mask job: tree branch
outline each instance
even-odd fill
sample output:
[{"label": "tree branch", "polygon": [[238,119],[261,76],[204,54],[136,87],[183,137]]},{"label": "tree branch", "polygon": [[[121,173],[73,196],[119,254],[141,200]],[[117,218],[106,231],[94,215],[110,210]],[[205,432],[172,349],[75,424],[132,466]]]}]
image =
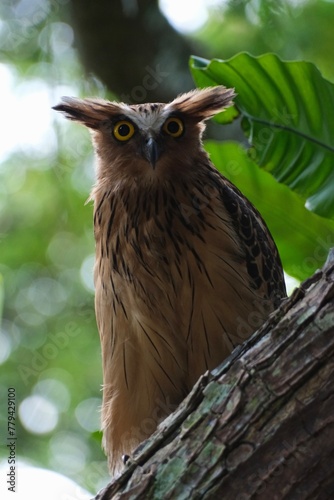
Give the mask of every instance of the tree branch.
[{"label": "tree branch", "polygon": [[334,497],[334,268],[334,252],[333,249],[323,269],[302,284],[249,340],[237,349],[214,371],[203,376],[177,410],[164,421],[153,435],[138,448],[125,467],[125,472],[98,494],[96,500],[122,499],[169,498],[233,499],[264,498],[322,499]]},{"label": "tree branch", "polygon": [[157,0],[137,0],[131,1],[111,0],[100,0],[96,3],[89,0],[70,0],[72,25],[75,33],[76,43],[82,61],[88,73],[93,72],[104,84],[122,100],[135,104],[148,101],[165,101],[173,99],[180,91],[184,92],[194,86],[188,68],[189,55],[196,50],[194,43],[185,38],[172,27],[160,11]]}]

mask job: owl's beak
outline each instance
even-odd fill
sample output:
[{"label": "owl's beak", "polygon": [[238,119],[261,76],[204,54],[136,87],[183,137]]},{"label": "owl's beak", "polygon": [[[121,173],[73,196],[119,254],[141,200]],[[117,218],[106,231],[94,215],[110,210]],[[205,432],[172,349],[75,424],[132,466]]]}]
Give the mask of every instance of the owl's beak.
[{"label": "owl's beak", "polygon": [[143,149],[143,153],[145,158],[148,160],[154,170],[157,160],[159,159],[162,149],[161,147],[155,139],[151,137],[149,137],[145,142]]}]

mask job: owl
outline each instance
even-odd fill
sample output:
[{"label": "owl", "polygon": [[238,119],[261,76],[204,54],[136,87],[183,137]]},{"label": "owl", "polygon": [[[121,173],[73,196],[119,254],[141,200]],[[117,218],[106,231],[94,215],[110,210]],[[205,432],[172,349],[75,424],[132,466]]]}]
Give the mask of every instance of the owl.
[{"label": "owl", "polygon": [[102,427],[104,445],[112,472],[118,471],[122,465],[121,456],[130,454],[137,445],[154,431],[161,420],[174,410],[189,392],[201,374],[218,366],[235,347],[251,335],[266,319],[286,294],[281,263],[277,248],[261,215],[237,188],[216,170],[202,146],[202,137],[206,120],[230,106],[234,90],[219,86],[185,93],[168,104],[152,103],[133,105],[96,99],[82,99],[66,97],[54,108],[90,129],[97,162],[97,179],[91,195],[94,205],[94,231],[96,243],[96,261],[94,270],[96,315],[102,350],[103,378]]}]

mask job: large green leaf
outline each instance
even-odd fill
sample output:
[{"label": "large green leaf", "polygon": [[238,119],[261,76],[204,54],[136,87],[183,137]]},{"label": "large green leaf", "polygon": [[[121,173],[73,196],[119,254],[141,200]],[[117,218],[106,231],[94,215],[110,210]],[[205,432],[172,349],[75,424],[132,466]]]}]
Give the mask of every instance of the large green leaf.
[{"label": "large green leaf", "polygon": [[218,170],[236,185],[250,199],[260,212],[265,220],[274,238],[279,250],[284,268],[287,273],[301,280],[306,278],[322,265],[327,255],[329,248],[334,246],[334,221],[323,218],[307,210],[304,205],[303,200],[286,186],[277,182],[270,174],[261,169],[248,157],[246,152],[239,144],[232,142],[220,143],[206,140],[205,146]]},{"label": "large green leaf", "polygon": [[238,110],[242,117],[242,124],[252,146],[252,157],[260,166],[272,174],[280,182],[285,184],[301,196],[308,209],[322,216],[334,219],[334,85],[323,78],[320,72],[313,64],[306,62],[283,62],[274,54],[268,54],[258,57],[254,57],[247,53],[242,53],[226,61],[218,60],[210,61],[192,56],[190,63],[192,73],[197,86],[204,86],[221,84],[235,88],[238,95],[235,99],[236,108],[220,115],[220,122],[231,121]]}]

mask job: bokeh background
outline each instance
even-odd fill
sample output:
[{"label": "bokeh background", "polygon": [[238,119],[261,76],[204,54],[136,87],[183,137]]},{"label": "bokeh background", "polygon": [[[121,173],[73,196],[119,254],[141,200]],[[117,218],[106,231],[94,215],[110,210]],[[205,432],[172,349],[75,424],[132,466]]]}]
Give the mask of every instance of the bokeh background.
[{"label": "bokeh background", "polygon": [[[6,404],[8,387],[16,388],[18,453],[26,462],[60,472],[94,492],[108,482],[108,476],[105,458],[100,446],[99,417],[101,374],[100,348],[93,307],[94,293],[92,274],[94,255],[91,203],[85,204],[94,180],[93,156],[88,131],[55,115],[51,108],[63,95],[92,96],[121,99],[133,103],[156,100],[166,101],[194,86],[188,68],[189,55],[194,54],[202,57],[227,59],[240,51],[247,51],[255,55],[273,51],[285,59],[302,59],[314,62],[326,78],[334,82],[333,48],[334,44],[334,2],[330,0],[114,0],[2,0],[0,6],[0,302],[1,323],[0,344],[0,386],[1,436],[6,435]],[[240,137],[240,132],[235,125],[226,135]],[[6,449],[1,447],[0,459],[7,456]]]}]

